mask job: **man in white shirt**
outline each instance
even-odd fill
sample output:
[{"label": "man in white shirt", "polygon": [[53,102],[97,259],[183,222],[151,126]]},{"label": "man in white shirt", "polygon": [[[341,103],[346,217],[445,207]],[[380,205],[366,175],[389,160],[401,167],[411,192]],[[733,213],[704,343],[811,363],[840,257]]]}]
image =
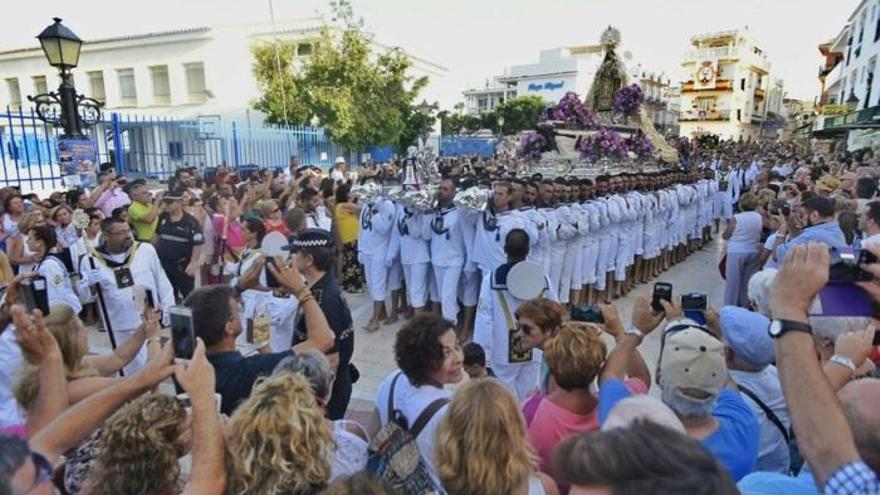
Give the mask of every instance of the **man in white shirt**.
[{"label": "man in white shirt", "polygon": [[373,301],[373,313],[366,329],[371,332],[379,329],[381,323],[387,316],[385,301],[388,278],[388,268],[386,264],[386,256],[389,246],[396,210],[394,204],[386,198],[379,198],[365,202],[360,213],[360,225],[358,242],[359,260],[364,266],[368,291]]},{"label": "man in white shirt", "polygon": [[453,202],[457,189],[457,181],[451,178],[444,178],[440,183],[437,194],[438,207],[430,217],[426,218],[423,224],[424,233],[430,240],[430,258],[434,276],[437,286],[443,318],[452,322],[458,322],[458,300],[459,282],[466,259],[467,252],[462,213]]},{"label": "man in white shirt", "polygon": [[306,228],[318,228],[330,232],[332,225],[332,220],[326,214],[326,209],[321,207],[321,200],[320,193],[316,190],[310,187],[306,187],[300,193],[299,197],[300,205],[305,214]]},{"label": "man in white shirt", "polygon": [[[493,206],[493,211],[483,211],[477,220],[473,246],[473,259],[484,275],[505,263],[506,257],[503,250],[503,242],[509,232],[514,229],[531,230],[519,212],[511,210],[509,202],[511,187],[508,182],[500,182],[495,185],[492,198]],[[530,242],[537,243],[537,235],[534,238],[530,237]]]},{"label": "man in white shirt", "polygon": [[860,223],[859,227],[865,236],[861,241],[861,247],[864,249],[880,245],[880,201],[872,201],[867,204],[860,216]]},{"label": "man in white shirt", "polygon": [[720,328],[724,338],[726,362],[731,379],[737,384],[740,394],[752,410],[758,421],[760,429],[760,444],[756,470],[788,474],[790,465],[789,446],[791,425],[777,370],[773,365],[774,355],[773,341],[766,330],[771,322],[761,314],[734,306],[724,306],[719,313]]},{"label": "man in white shirt", "polygon": [[[512,229],[505,238],[504,249],[507,255],[507,262],[484,275],[480,293],[480,299],[474,331],[474,341],[484,347],[487,362],[502,382],[521,400],[525,400],[538,386],[542,354],[538,349],[525,350],[518,330],[515,324],[515,311],[522,302],[510,293],[507,283],[507,274],[515,264],[525,261],[528,255],[530,241],[525,231],[521,229]],[[545,276],[543,297],[556,301],[557,297]]]},{"label": "man in white shirt", "polygon": [[[112,335],[117,347],[133,335],[141,324],[141,311],[136,308],[133,296],[133,288],[138,286],[151,292],[155,308],[162,311],[164,321],[168,322],[168,308],[175,304],[174,292],[152,244],[133,241],[129,224],[122,219],[110,217],[102,221],[102,244],[81,259],[79,267],[82,277],[76,289],[82,299],[90,299],[93,295],[92,289],[100,284],[104,309],[109,320],[104,325]],[[146,347],[142,347],[138,354],[123,370],[127,376],[145,366],[147,358]]]}]

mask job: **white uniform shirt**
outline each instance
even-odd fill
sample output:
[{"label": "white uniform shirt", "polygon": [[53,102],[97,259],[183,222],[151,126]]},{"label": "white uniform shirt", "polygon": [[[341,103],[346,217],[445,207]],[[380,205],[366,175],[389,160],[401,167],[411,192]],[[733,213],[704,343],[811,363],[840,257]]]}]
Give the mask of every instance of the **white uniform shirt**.
[{"label": "white uniform shirt", "polygon": [[398,251],[400,264],[407,265],[430,262],[431,258],[429,241],[425,237],[424,227],[425,215],[419,212],[411,211],[400,205],[395,221],[395,225],[392,230],[392,236],[389,248],[389,256],[396,255]]},{"label": "white uniform shirt", "polygon": [[423,217],[423,234],[430,239],[430,258],[433,265],[440,267],[459,267],[465,264],[467,253],[466,240],[462,228],[462,212],[455,206],[448,208],[438,208],[432,215]]},{"label": "white uniform shirt", "polygon": [[46,279],[48,302],[50,306],[59,303],[69,306],[75,313],[79,313],[83,309],[80,301],[73,289],[70,277],[64,264],[61,260],[53,256],[46,256],[33,270]]},{"label": "white uniform shirt", "polygon": [[[94,258],[91,254],[80,261],[80,273],[91,269],[90,259],[94,259],[95,266],[100,274],[102,291],[108,315],[114,331],[130,331],[139,327],[142,319],[141,313],[135,308],[131,287],[119,289],[114,271],[100,258]],[[136,243],[131,249],[138,248],[128,266],[135,285],[151,290],[155,301],[163,313],[163,320],[168,320],[168,308],[175,304],[173,289],[160,263],[154,247],[148,243]],[[119,254],[102,256],[116,263],[124,263],[130,252]],[[78,283],[77,291],[83,296],[90,295],[90,288],[84,279]]]},{"label": "white uniform shirt", "polygon": [[[507,288],[506,274],[509,268],[505,263],[484,276],[481,287],[479,302],[474,329],[474,341],[484,348],[486,355],[486,362],[492,365],[503,365],[510,364],[509,357],[509,335],[510,331],[505,313],[498,296],[504,297],[507,302],[511,321],[515,324],[515,312],[518,306],[523,302],[512,295]],[[545,287],[544,298],[554,301],[558,301],[557,294],[545,275]],[[542,358],[542,351],[533,348],[531,362],[540,362]]]},{"label": "white uniform shirt", "polygon": [[[503,250],[504,243],[507,235],[512,229],[522,229],[528,231],[525,219],[516,211],[508,211],[494,215],[485,210],[476,223],[476,229],[473,246],[473,260],[486,274],[506,262],[506,255]],[[530,245],[537,242],[537,236],[530,235]]]},{"label": "white uniform shirt", "polygon": [[359,252],[366,255],[384,256],[388,249],[396,211],[394,204],[389,200],[381,199],[373,203],[368,203],[363,206],[360,213],[360,226],[358,244]]}]

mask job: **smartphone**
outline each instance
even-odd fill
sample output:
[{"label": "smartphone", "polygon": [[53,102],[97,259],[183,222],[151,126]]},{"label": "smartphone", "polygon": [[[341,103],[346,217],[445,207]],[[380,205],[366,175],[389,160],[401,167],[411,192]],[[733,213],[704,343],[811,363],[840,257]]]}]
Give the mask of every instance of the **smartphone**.
[{"label": "smartphone", "polygon": [[686,311],[690,310],[697,311],[705,311],[707,308],[707,295],[697,292],[692,292],[681,296],[681,301],[682,309]]},{"label": "smartphone", "polygon": [[661,300],[665,300],[671,303],[672,299],[672,291],[673,287],[671,283],[658,282],[654,284],[651,307],[655,312],[665,312],[664,308],[660,302]]},{"label": "smartphone", "polygon": [[571,320],[588,323],[594,323],[605,324],[604,317],[599,307],[594,305],[585,305],[581,306],[573,306],[571,312]]},{"label": "smartphone", "polygon": [[282,286],[277,280],[272,272],[268,266],[270,264],[277,269],[274,257],[267,257],[267,264],[265,269],[266,275],[266,279],[267,287],[272,288],[278,288]]},{"label": "smartphone", "polygon": [[172,339],[175,357],[183,359],[191,359],[195,348],[195,344],[194,325],[192,311],[190,308],[183,306],[170,306],[169,313]]},{"label": "smartphone", "polygon": [[132,286],[132,296],[136,310],[142,313],[147,306],[155,309],[156,308],[153,297],[152,290],[142,286]]},{"label": "smartphone", "polygon": [[41,276],[36,276],[30,279],[26,279],[22,280],[20,285],[23,299],[29,314],[35,309],[39,309],[45,317],[50,314],[47,289],[47,285],[45,277]]}]

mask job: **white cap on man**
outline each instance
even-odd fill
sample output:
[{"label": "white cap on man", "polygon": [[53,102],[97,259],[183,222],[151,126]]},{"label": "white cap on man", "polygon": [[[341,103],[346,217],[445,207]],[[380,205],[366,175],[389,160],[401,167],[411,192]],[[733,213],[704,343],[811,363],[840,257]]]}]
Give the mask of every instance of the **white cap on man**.
[{"label": "white cap on man", "polygon": [[342,156],[338,156],[335,160],[334,165],[343,164],[347,163],[346,162],[345,160]]}]

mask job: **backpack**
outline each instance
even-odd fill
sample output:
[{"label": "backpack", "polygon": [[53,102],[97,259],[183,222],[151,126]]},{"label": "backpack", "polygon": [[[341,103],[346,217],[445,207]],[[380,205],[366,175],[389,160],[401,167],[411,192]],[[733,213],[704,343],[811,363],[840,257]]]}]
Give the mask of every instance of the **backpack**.
[{"label": "backpack", "polygon": [[403,372],[399,372],[392,380],[387,407],[389,420],[372,439],[368,448],[368,456],[367,469],[377,475],[389,484],[397,494],[419,495],[438,490],[431,478],[426,464],[420,452],[416,439],[427,424],[440,409],[450,401],[445,398],[435,400],[424,409],[410,428],[406,419],[400,411],[394,408],[394,397],[395,385]]}]

